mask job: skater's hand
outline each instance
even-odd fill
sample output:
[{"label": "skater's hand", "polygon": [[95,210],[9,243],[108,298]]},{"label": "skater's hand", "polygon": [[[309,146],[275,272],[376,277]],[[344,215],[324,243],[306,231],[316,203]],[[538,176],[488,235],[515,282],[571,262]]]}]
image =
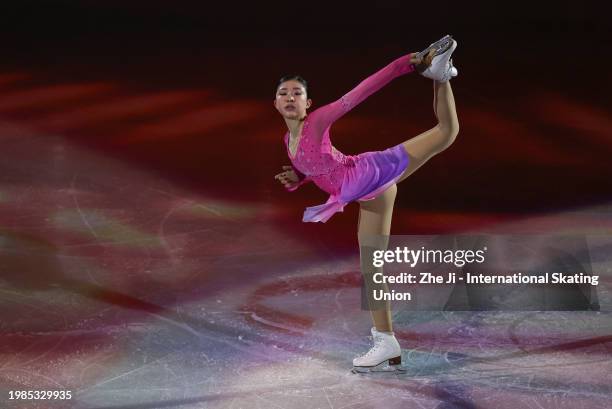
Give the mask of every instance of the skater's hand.
[{"label": "skater's hand", "polygon": [[428,54],[423,57],[419,57],[417,54],[419,53],[411,53],[410,63],[414,65],[417,69],[417,71],[421,72],[427,69],[431,64],[434,57],[435,52],[432,48]]},{"label": "skater's hand", "polygon": [[411,64],[417,65],[421,63],[422,63],[423,58],[419,57],[417,52],[411,52],[410,55],[410,60],[409,60]]},{"label": "skater's hand", "polygon": [[300,180],[297,174],[294,170],[292,166],[285,165],[281,168],[285,171],[275,175],[274,178],[282,183],[286,189],[290,190],[294,190],[296,188],[300,185]]}]

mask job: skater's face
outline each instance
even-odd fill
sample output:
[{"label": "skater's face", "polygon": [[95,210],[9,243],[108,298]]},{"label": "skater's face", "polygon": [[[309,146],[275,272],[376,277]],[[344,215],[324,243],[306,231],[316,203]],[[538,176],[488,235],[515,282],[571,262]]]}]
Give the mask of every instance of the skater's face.
[{"label": "skater's face", "polygon": [[299,81],[293,80],[289,80],[280,84],[277,90],[274,105],[275,107],[282,116],[287,119],[301,119],[305,117],[306,111],[311,105],[312,101],[307,98],[306,91],[303,85]]}]

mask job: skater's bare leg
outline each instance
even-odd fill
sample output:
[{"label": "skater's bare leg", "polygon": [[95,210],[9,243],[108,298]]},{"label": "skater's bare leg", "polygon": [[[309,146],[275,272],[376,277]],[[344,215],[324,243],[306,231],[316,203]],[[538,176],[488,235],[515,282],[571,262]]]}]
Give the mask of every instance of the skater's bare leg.
[{"label": "skater's bare leg", "polygon": [[[366,283],[366,287],[367,291],[371,291],[372,287],[367,281],[372,276],[365,273],[375,268],[371,266],[372,260],[369,255],[372,248],[379,250],[386,250],[391,227],[391,222],[394,202],[397,190],[397,186],[393,185],[373,200],[365,201],[360,201],[360,207],[358,231],[358,235],[360,247],[362,269]],[[390,332],[393,330],[390,306],[390,301],[378,302],[376,307],[370,306],[371,313],[375,328],[379,331],[384,332]],[[386,290],[386,285],[378,285]],[[370,300],[371,294],[366,297]]]},{"label": "skater's bare leg", "polygon": [[438,124],[429,130],[419,135],[404,142],[403,146],[410,158],[409,165],[398,181],[398,182],[403,180],[415,171],[433,156],[442,151],[451,145],[455,139],[459,131],[459,123],[456,111],[454,98],[450,82],[445,82],[441,83],[434,81],[434,112],[438,120]]},{"label": "skater's bare leg", "polygon": [[372,290],[388,291],[386,284],[377,284],[372,280],[373,274],[382,273],[382,267],[376,267],[372,265],[372,251],[387,249],[391,227],[392,214],[397,188],[395,184],[371,201],[360,201],[360,215],[358,232],[361,260],[361,266],[364,277],[367,303],[371,312],[375,328],[372,332],[374,346],[364,354],[353,359],[353,368],[354,372],[385,371],[404,371],[401,367],[401,347],[393,333],[390,301],[376,300],[372,296]]}]

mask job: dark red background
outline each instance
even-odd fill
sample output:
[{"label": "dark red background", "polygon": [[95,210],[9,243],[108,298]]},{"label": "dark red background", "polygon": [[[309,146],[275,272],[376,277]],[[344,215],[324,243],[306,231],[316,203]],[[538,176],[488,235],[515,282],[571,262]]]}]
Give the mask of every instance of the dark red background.
[{"label": "dark red background", "polygon": [[[297,71],[310,81],[315,107],[339,97],[366,76],[403,53],[418,49],[448,32],[460,41],[455,60],[461,75],[453,82],[462,129],[454,146],[401,185],[396,206],[409,212],[396,212],[394,232],[419,233],[463,228],[476,223],[601,204],[610,200],[611,153],[609,24],[601,3],[563,1],[551,3],[437,2],[433,4],[395,2],[365,5],[347,4],[285,3],[278,5],[224,3],[141,1],[25,1],[7,6],[3,25],[4,55],[0,67],[6,72],[26,73],[29,79],[18,86],[65,84],[113,83],[125,93],[136,95],[159,92],[196,93],[162,109],[91,125],[37,123],[37,118],[71,108],[70,101],[0,110],[4,117],[62,134],[74,141],[168,175],[177,182],[222,198],[287,204],[288,219],[297,229],[303,206],[323,202],[326,196],[311,185],[289,196],[271,178],[286,161],[281,139],[285,126],[271,106],[274,85],[280,74]],[[386,148],[433,126],[430,83],[414,76],[397,80],[339,122],[333,129],[334,144],[347,153]],[[354,226],[355,216],[335,217],[331,225]],[[197,112],[215,108],[215,122]],[[139,135],[125,130],[142,124]],[[314,233],[318,226],[298,226]]]}]

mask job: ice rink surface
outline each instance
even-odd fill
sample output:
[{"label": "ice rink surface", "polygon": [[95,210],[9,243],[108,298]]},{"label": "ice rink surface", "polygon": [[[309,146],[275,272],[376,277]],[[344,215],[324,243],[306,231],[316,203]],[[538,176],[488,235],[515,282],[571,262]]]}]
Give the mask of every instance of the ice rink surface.
[{"label": "ice rink surface", "polygon": [[[602,311],[528,312],[419,312],[395,306],[396,333],[402,345],[406,374],[350,374],[351,358],[369,348],[369,317],[361,310],[357,254],[313,247],[270,223],[275,211],[269,205],[223,202],[184,191],[157,177],[48,137],[32,134],[4,123],[3,167],[15,182],[4,184],[1,193],[3,231],[0,237],[2,248],[0,374],[2,407],[11,408],[423,408],[612,408],[610,349],[612,345],[609,281],[604,278],[598,289]],[[9,402],[8,390],[50,390],[72,390],[71,402]],[[529,220],[531,226],[582,218],[584,222],[606,214],[602,208]],[[37,186],[18,181],[36,176]],[[604,261],[596,269],[611,271]]]}]

